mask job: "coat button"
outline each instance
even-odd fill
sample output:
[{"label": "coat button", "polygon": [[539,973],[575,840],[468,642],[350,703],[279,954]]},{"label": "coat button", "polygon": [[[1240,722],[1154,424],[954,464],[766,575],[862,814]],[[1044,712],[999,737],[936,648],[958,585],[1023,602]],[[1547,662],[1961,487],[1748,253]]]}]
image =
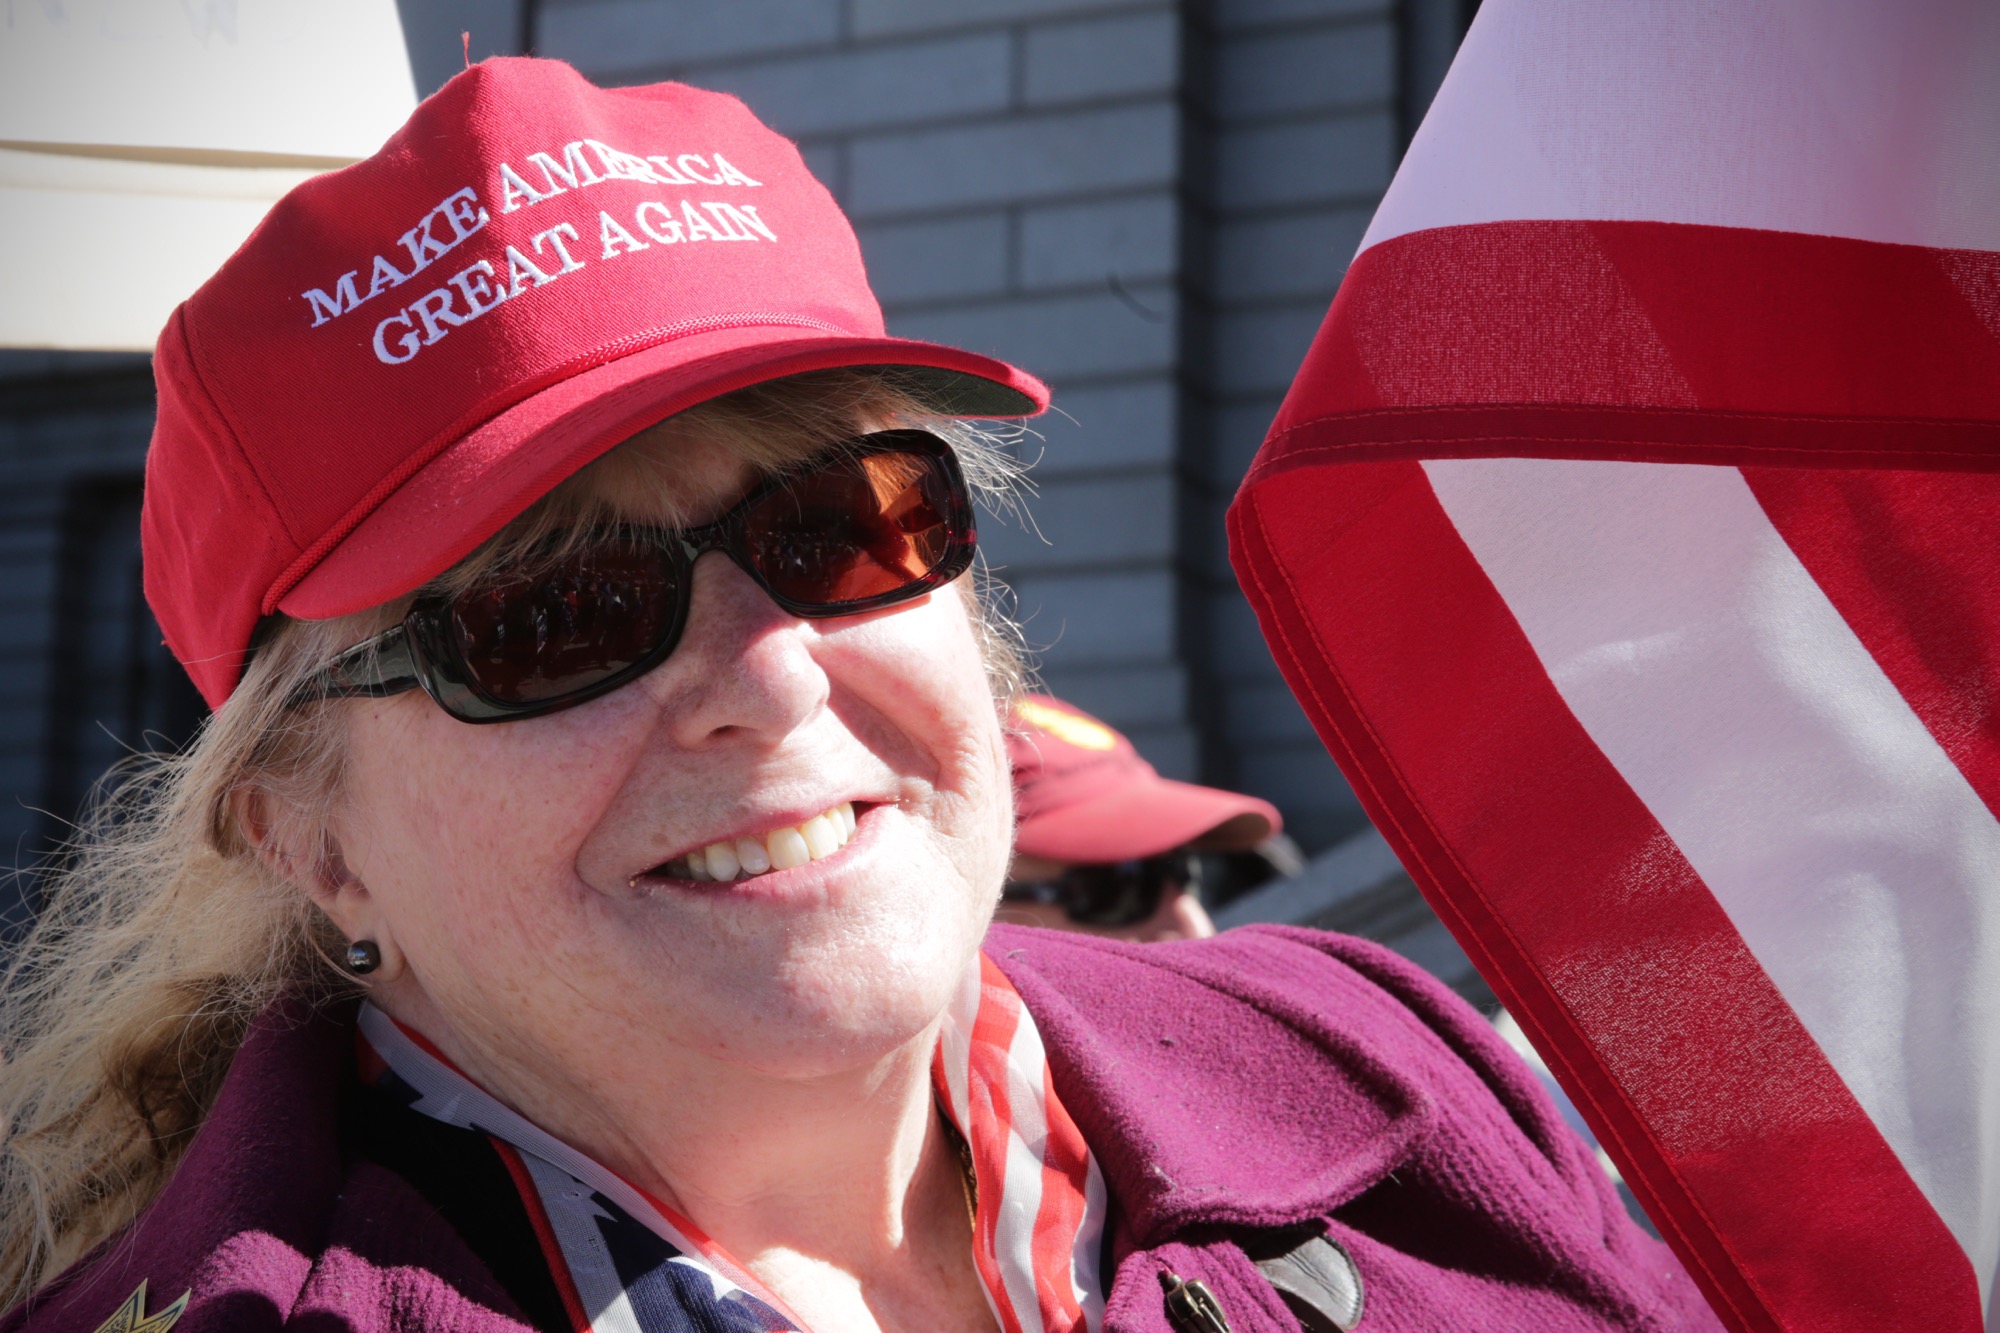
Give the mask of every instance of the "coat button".
[{"label": "coat button", "polygon": [[1170,1322],[1179,1333],[1231,1333],[1230,1325],[1218,1301],[1205,1285],[1197,1280],[1189,1281],[1168,1270],[1162,1270],[1158,1275],[1165,1294],[1165,1308]]}]

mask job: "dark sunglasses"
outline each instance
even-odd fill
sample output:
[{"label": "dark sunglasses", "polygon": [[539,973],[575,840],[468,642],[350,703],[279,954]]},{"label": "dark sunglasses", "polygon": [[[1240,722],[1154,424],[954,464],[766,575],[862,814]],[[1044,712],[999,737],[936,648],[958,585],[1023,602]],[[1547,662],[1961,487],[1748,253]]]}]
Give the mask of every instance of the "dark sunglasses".
[{"label": "dark sunglasses", "polygon": [[617,527],[566,559],[504,571],[458,594],[419,596],[401,623],[339,654],[319,670],[299,698],[384,697],[420,687],[450,716],[472,724],[526,718],[568,708],[616,689],[659,665],[677,646],[687,619],[695,560],[708,551],[723,551],[785,611],[801,618],[833,618],[894,606],[946,585],[968,569],[977,546],[973,510],[961,471],[947,443],[926,431],[894,430],[868,434],[837,448],[809,467],[763,484],[712,524],[673,532]]},{"label": "dark sunglasses", "polygon": [[1147,858],[1100,864],[1072,864],[1053,880],[1007,883],[1002,894],[1005,900],[1038,902],[1060,906],[1071,919],[1081,924],[1105,927],[1129,926],[1150,918],[1158,908],[1163,895],[1170,887],[1198,893],[1200,858],[1192,852],[1178,851]]}]

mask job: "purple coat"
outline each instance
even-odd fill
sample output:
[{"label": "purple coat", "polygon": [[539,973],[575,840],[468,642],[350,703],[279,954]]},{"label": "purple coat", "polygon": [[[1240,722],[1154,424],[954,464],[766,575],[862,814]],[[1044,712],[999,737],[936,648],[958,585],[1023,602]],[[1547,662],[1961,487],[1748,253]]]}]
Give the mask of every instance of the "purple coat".
[{"label": "purple coat", "polygon": [[[1714,1329],[1719,1327],[1671,1254],[1632,1224],[1592,1157],[1559,1120],[1532,1076],[1474,1012],[1421,971],[1370,943],[1320,932],[1253,926],[1210,941],[1139,946],[1025,928],[994,927],[985,945],[1037,1018],[1058,1092],[1099,1159],[1115,1206],[1107,1326],[1116,1333],[1171,1333],[1158,1274],[1201,1280],[1222,1304],[1234,1333],[1296,1333],[1299,1326],[1241,1247],[1301,1223],[1321,1226],[1351,1254],[1365,1290],[1364,1333]],[[352,1080],[352,1016],[276,1010],[258,1021],[177,1175],[138,1222],[0,1322],[0,1333],[94,1333],[146,1278],[149,1314],[192,1288],[176,1333],[287,1329],[299,1333],[515,1333],[528,1327],[506,1287],[404,1176],[342,1143],[336,1107]]]}]

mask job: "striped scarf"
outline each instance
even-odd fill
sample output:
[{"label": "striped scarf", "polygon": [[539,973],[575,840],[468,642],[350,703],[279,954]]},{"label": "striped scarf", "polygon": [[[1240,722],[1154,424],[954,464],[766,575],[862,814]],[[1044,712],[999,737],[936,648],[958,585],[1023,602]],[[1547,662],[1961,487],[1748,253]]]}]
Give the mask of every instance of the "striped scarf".
[{"label": "striped scarf", "polygon": [[[488,1136],[511,1174],[577,1333],[810,1333],[803,1322],[689,1219],[537,1127],[469,1080],[424,1038],[368,1004],[359,1015],[362,1078],[423,1114]],[[1002,1333],[1100,1333],[1104,1306],[1099,1260],[1107,1202],[1101,1173],[1074,1123],[1057,1098],[1034,1021],[1006,977],[982,954],[947,1011],[932,1070],[936,1101],[969,1150],[975,1198],[974,1264]]]}]

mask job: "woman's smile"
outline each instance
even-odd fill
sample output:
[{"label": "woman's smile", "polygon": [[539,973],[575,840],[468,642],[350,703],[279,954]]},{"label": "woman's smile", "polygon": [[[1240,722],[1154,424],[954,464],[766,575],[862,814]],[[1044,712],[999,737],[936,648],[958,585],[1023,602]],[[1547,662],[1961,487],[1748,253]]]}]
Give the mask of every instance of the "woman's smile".
[{"label": "woman's smile", "polygon": [[669,859],[633,878],[635,887],[664,882],[723,883],[768,877],[832,859],[857,838],[860,817],[877,806],[845,800],[803,820],[783,823],[753,832],[720,838]]}]

